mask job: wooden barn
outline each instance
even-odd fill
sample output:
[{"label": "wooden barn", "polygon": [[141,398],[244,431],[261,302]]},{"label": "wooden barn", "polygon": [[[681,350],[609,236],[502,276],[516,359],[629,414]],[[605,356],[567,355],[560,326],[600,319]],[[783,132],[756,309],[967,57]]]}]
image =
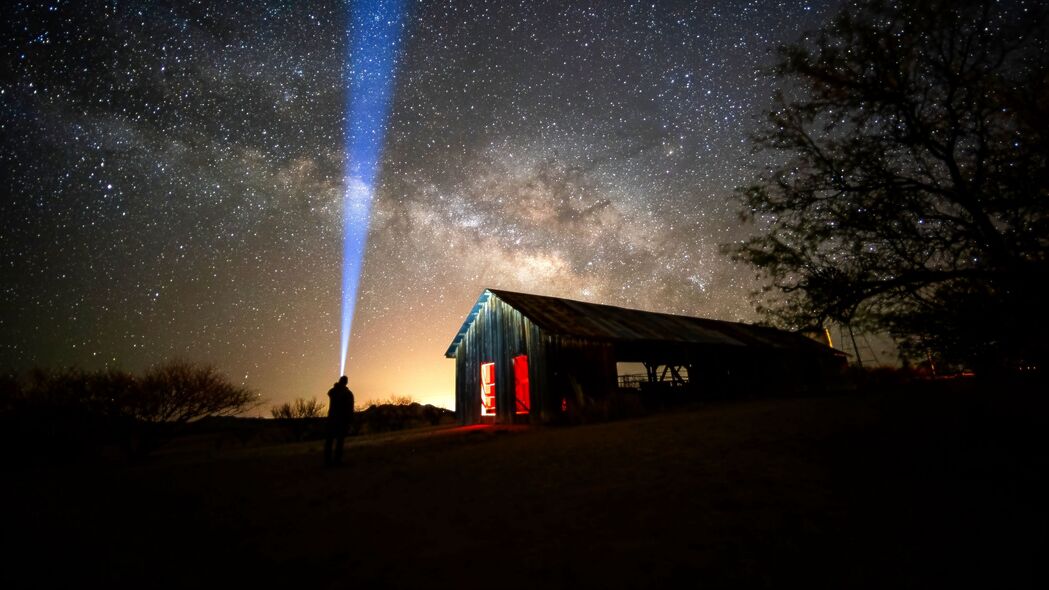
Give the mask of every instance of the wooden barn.
[{"label": "wooden barn", "polygon": [[820,390],[845,364],[845,355],[826,344],[795,333],[753,325],[643,311],[558,298],[489,289],[481,294],[445,354],[456,361],[456,415],[463,424],[483,423],[550,422],[606,413],[612,405],[627,403],[653,404],[776,387],[776,391]]}]

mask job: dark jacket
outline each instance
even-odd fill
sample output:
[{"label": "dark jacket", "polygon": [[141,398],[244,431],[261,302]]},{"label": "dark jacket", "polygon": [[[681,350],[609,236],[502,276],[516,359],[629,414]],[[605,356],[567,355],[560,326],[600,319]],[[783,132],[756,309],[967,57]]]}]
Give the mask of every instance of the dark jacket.
[{"label": "dark jacket", "polygon": [[328,417],[329,421],[348,423],[352,418],[354,410],[354,395],[347,386],[336,383],[328,392],[329,400],[329,404]]}]

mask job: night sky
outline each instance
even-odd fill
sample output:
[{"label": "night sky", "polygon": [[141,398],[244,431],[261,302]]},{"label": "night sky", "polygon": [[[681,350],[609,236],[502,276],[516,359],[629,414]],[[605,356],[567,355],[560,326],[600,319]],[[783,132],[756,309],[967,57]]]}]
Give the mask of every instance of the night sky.
[{"label": "night sky", "polygon": [[[346,2],[86,2],[16,3],[4,16],[0,157],[6,194],[0,201],[0,370],[22,371],[33,366],[140,369],[174,357],[209,363],[274,403],[301,397],[322,397],[338,375],[348,44],[352,29]],[[443,354],[479,293],[488,286],[622,306],[739,321],[758,319],[747,298],[754,272],[729,261],[717,247],[753,231],[739,223],[733,192],[771,161],[746,140],[770,104],[774,83],[760,72],[774,60],[772,48],[818,26],[838,5],[813,2],[423,2],[408,7],[347,369],[358,402],[397,395],[452,408],[454,363]]]}]

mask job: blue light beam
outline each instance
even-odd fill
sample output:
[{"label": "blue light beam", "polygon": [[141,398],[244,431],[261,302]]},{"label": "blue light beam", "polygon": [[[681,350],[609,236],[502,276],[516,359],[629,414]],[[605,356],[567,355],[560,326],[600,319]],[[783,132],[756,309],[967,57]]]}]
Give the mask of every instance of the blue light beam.
[{"label": "blue light beam", "polygon": [[393,91],[395,64],[403,26],[404,4],[402,0],[358,0],[351,2],[348,85],[345,135],[346,163],[344,179],[344,231],[342,277],[342,310],[340,375],[344,374],[360,278],[367,241],[372,203]]}]

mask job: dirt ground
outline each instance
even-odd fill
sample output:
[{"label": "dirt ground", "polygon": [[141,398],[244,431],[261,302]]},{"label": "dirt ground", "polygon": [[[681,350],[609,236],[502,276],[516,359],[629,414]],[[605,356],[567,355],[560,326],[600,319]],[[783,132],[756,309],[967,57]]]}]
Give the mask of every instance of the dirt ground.
[{"label": "dirt ground", "polygon": [[1046,587],[1047,507],[1046,403],[1039,397],[999,391],[903,391],[801,399],[715,402],[679,412],[605,424],[539,429],[441,428],[351,440],[346,466],[323,469],[319,442],[191,456],[161,456],[137,465],[101,464],[9,470],[4,482],[4,587],[353,587],[572,587],[639,588],[687,585],[698,587],[925,587],[929,586]]}]

